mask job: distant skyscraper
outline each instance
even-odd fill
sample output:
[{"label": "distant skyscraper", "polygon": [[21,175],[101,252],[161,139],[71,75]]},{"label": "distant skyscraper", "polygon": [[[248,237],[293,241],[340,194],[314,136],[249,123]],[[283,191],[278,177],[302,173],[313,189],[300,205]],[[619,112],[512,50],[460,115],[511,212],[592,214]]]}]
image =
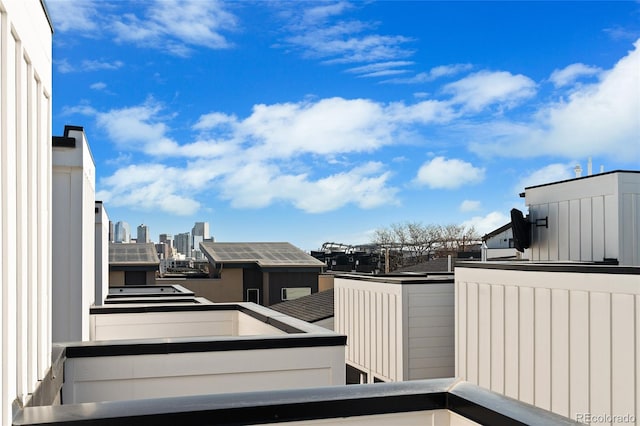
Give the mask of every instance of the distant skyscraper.
[{"label": "distant skyscraper", "polygon": [[169,247],[173,247],[174,245],[174,239],[172,234],[159,234],[159,242],[162,243],[166,243]]},{"label": "distant skyscraper", "polygon": [[199,252],[200,248],[199,243],[210,238],[209,227],[209,222],[196,222],[192,230],[192,238],[191,245],[193,250]]},{"label": "distant skyscraper", "polygon": [[142,224],[137,227],[137,238],[136,242],[139,243],[148,243],[150,242],[149,233],[149,229],[147,225]]},{"label": "distant skyscraper", "polygon": [[130,228],[128,222],[120,221],[115,224],[114,231],[114,241],[117,243],[130,243]]},{"label": "distant skyscraper", "polygon": [[176,250],[180,253],[185,255],[187,257],[192,257],[191,246],[191,236],[189,232],[185,233],[177,234],[176,233],[174,242]]}]

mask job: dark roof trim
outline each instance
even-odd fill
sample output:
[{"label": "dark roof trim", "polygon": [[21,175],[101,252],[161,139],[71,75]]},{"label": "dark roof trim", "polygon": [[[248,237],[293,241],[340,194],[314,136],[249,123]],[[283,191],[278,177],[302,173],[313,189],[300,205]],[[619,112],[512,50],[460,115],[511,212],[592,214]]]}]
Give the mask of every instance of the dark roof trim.
[{"label": "dark roof trim", "polygon": [[182,339],[173,338],[101,342],[89,342],[85,344],[71,344],[66,347],[66,358],[73,358],[165,354],[251,350],[338,346],[346,346],[346,335],[299,335],[280,337],[257,337],[253,336],[226,338],[195,338],[191,337]]},{"label": "dark roof trim", "polygon": [[40,3],[44,12],[45,16],[47,20],[52,34],[54,33],[53,23],[52,22],[48,9],[44,0],[40,0]]},{"label": "dark roof trim", "polygon": [[460,261],[456,263],[456,268],[498,269],[503,270],[531,271],[548,272],[554,272],[611,274],[636,275],[640,275],[640,267],[628,266],[615,266],[603,264],[589,263],[533,263],[511,262],[507,263],[491,262],[468,262]]},{"label": "dark roof trim", "polygon": [[76,144],[75,138],[69,136],[70,131],[79,131],[84,132],[84,128],[81,126],[69,125],[65,125],[64,130],[63,136],[52,136],[52,147],[58,147],[75,148]]},{"label": "dark roof trim", "polygon": [[[299,334],[307,333],[304,327],[300,328],[296,325],[287,323],[287,318],[293,318],[284,314],[261,307],[256,306],[257,308],[264,309],[264,313],[252,308],[250,303],[242,304],[231,304],[196,304],[174,305],[159,305],[121,306],[95,306],[90,308],[90,315],[109,314],[145,313],[154,312],[176,312],[199,311],[225,311],[234,310],[239,311],[257,320],[274,327],[289,334]],[[274,316],[267,315],[270,311]],[[146,301],[141,303],[147,303]]]},{"label": "dark roof trim", "polygon": [[525,187],[525,191],[528,189],[538,188],[548,186],[574,181],[592,178],[611,174],[620,173],[627,173],[640,174],[640,171],[628,170],[616,170],[607,172],[600,173],[569,179],[543,184],[527,187]]},{"label": "dark roof trim", "polygon": [[439,276],[435,274],[428,274],[426,277],[422,278],[418,275],[405,275],[401,276],[393,275],[366,275],[344,274],[336,274],[334,278],[350,279],[357,280],[389,284],[404,285],[442,284],[454,283],[453,273],[446,273]]},{"label": "dark roof trim", "polygon": [[486,234],[482,237],[482,241],[485,241],[490,238],[510,229],[511,229],[512,225],[511,222],[508,223]]},{"label": "dark roof trim", "polygon": [[213,421],[217,424],[261,424],[329,419],[340,419],[348,417],[447,409],[485,425],[574,425],[579,424],[570,419],[501,395],[496,394],[465,382],[457,383],[455,379],[434,379],[404,382],[325,387],[319,388],[193,396],[172,398],[106,402],[30,408],[22,410],[14,420],[14,425],[48,424],[52,425],[71,424],[114,424],[181,424],[204,425]]}]

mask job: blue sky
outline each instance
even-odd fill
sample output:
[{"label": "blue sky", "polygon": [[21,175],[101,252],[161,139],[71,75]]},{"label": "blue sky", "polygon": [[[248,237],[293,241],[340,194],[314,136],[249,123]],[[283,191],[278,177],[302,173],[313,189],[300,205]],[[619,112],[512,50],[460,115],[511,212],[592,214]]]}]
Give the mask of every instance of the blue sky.
[{"label": "blue sky", "polygon": [[126,220],[132,227],[147,223],[155,240],[158,234],[188,232],[196,221],[208,221],[217,241],[288,241],[306,250],[317,249],[326,241],[356,244],[370,242],[374,229],[411,220],[428,224],[466,224],[484,234],[506,223],[511,207],[525,208],[518,194],[526,186],[570,178],[577,162],[585,169],[590,156],[595,170],[640,169],[640,2],[404,2],[164,1],[46,0],[55,28],[53,52],[53,134],[61,136],[65,124],[84,126],[96,164],[97,198],[102,200],[112,221]]}]

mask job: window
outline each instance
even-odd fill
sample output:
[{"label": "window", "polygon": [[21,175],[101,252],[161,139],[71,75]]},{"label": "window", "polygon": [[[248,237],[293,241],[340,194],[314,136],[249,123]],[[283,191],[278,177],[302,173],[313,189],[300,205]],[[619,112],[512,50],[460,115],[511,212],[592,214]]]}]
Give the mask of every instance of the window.
[{"label": "window", "polygon": [[281,295],[282,301],[293,300],[301,297],[306,296],[311,294],[311,287],[291,287],[289,288],[281,288]]},{"label": "window", "polygon": [[510,248],[515,248],[514,238],[510,238],[508,242],[509,249]]},{"label": "window", "polygon": [[248,302],[252,302],[258,304],[259,304],[259,298],[260,290],[258,289],[252,288],[254,289],[247,289],[246,292],[246,301]]}]

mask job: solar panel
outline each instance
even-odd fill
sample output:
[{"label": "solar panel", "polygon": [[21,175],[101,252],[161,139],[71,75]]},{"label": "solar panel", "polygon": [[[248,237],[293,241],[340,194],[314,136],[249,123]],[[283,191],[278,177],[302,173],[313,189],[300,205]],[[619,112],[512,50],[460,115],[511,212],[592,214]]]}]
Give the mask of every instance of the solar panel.
[{"label": "solar panel", "polygon": [[296,247],[289,243],[225,243],[203,242],[202,246],[207,255],[215,261],[220,262],[256,262],[263,266],[282,266],[286,265],[295,266],[314,266],[312,267],[324,266],[324,263],[312,257]]}]

